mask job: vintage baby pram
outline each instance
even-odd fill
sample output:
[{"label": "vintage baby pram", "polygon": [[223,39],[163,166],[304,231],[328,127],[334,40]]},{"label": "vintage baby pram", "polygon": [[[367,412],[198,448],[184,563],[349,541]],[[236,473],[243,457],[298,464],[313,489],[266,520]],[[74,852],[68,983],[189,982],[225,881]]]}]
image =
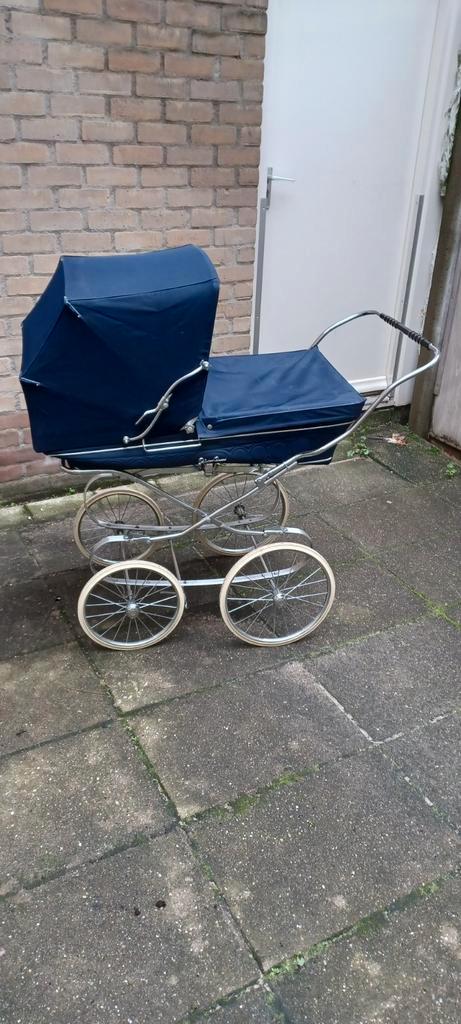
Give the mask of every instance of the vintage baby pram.
[{"label": "vintage baby pram", "polygon": [[[35,450],[56,456],[69,471],[92,473],[75,524],[75,543],[88,557],[94,573],[82,589],[78,605],[79,621],[85,633],[101,646],[121,650],[145,648],[167,637],[181,620],[189,586],[219,586],[220,611],[227,626],[240,639],[260,646],[275,646],[303,639],[321,624],[330,610],[335,594],[334,574],[324,557],[314,550],[304,530],[287,526],[288,498],[279,478],[298,464],[330,462],[336,443],[349,435],[396,386],[435,364],[440,354],[432,344],[391,317],[370,309],[350,316],[324,331],[307,350],[209,359],[219,287],[217,275],[208,257],[193,245],[159,252],[101,257],[63,257],[45,292],[23,323],[22,383],[29,413]],[[364,398],[336,371],[319,350],[320,341],[343,323],[374,314],[433,353],[430,362],[394,382],[364,410]],[[237,557],[225,577],[183,579],[178,564],[182,542],[191,535],[197,537],[207,553]],[[163,508],[166,490],[158,478],[192,469],[204,474],[204,486],[192,502],[173,492],[168,498],[183,520]],[[123,485],[91,489],[114,475]],[[172,558],[173,571],[161,564],[165,553]]]}]

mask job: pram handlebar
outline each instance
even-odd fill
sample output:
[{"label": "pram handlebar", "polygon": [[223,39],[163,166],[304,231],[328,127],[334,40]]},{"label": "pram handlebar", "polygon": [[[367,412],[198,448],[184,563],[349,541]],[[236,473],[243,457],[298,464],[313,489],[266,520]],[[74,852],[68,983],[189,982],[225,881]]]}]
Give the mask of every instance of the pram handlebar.
[{"label": "pram handlebar", "polygon": [[431,352],[432,358],[422,365],[393,381],[377,396],[359,418],[344,433],[317,449],[297,454],[284,462],[260,474],[255,481],[256,486],[261,486],[268,481],[276,478],[295,466],[304,458],[311,458],[323,454],[351,435],[354,431],[358,429],[379,405],[387,397],[400,385],[413,379],[435,366],[440,357],[440,351],[436,346],[421,335],[387,314],[382,313],[376,310],[365,310],[351,315],[331,325],[316,338],[311,347],[317,347],[325,337],[338,328],[356,319],[368,316],[377,316],[400,332]]}]

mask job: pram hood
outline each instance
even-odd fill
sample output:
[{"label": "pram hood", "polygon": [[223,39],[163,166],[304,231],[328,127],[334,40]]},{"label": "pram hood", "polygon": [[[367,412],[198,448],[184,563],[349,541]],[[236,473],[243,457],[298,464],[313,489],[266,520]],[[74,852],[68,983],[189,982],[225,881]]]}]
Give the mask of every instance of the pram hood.
[{"label": "pram hood", "polygon": [[[135,421],[145,409],[151,408],[174,381],[197,367],[209,355],[219,290],[218,276],[206,253],[194,246],[138,254],[102,256],[63,256],[42,297],[24,320],[21,378],[29,413],[35,450],[48,453],[98,445],[119,445],[124,435],[133,433]],[[200,410],[207,375],[199,375],[178,388],[153,434],[175,433]]]}]

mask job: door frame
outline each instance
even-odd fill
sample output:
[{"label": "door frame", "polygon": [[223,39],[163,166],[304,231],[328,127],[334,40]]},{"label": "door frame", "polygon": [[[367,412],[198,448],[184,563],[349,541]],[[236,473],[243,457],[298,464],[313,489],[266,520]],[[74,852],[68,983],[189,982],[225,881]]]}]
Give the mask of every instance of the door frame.
[{"label": "door frame", "polygon": [[[458,53],[461,48],[461,0],[437,0],[437,6],[426,90],[414,167],[412,193],[401,257],[394,309],[385,311],[401,319],[403,313],[408,323],[416,330],[421,330],[424,322],[440,228],[442,205],[439,188],[439,166],[446,123],[445,115],[450,103],[456,76]],[[265,201],[267,168],[261,161],[259,171],[257,226],[251,328],[251,352],[258,352],[256,321],[262,296],[265,223]],[[382,387],[415,368],[418,357],[417,347],[390,328],[386,377]],[[412,392],[412,383],[399,387],[393,395],[396,405],[409,404]],[[262,138],[261,155],[265,156]],[[270,3],[267,17],[270,23]],[[355,310],[345,310],[345,316]],[[264,127],[264,104],[263,100],[263,131]]]}]

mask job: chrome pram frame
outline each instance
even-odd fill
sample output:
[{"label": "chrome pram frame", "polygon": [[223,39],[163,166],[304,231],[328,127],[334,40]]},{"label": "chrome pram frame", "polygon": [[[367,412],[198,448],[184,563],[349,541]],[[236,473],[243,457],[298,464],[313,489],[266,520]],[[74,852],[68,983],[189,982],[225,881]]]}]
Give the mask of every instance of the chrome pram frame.
[{"label": "chrome pram frame", "polygon": [[[153,479],[151,470],[82,470],[63,465],[70,473],[91,473],[75,523],[74,534],[79,550],[88,557],[94,574],[84,586],[78,602],[78,618],[85,633],[99,645],[118,650],[142,649],[166,638],[179,623],[186,605],[186,591],[193,587],[220,587],[220,611],[227,626],[240,640],[260,646],[278,646],[298,641],[313,632],[328,615],[335,596],[335,577],[326,559],[313,549],[310,538],[303,529],[286,525],[289,498],[279,479],[306,459],[315,461],[353,434],[395,389],[433,367],[441,356],[435,345],[394,318],[372,309],[353,314],[331,325],[316,338],[311,347],[316,347],[335,330],[361,317],[376,316],[429,351],[431,359],[390,383],[346,430],[317,449],[297,454],[274,466],[243,465],[233,468],[220,460],[200,460],[199,465],[159,469]],[[197,535],[208,553],[239,558],[225,576],[186,578],[181,575],[175,545]],[[206,482],[192,504],[180,495],[165,490],[158,478],[189,472],[193,469],[205,474]],[[208,369],[203,361],[195,370],[173,383],[154,408],[144,411],[136,425],[152,416],[146,428],[135,437],[123,439],[125,444],[141,441],[148,451],[145,439],[168,405],[175,389],[185,380]],[[154,501],[166,499],[191,517],[193,522],[178,523]],[[173,572],[156,560],[162,545],[167,545],[172,558]],[[94,486],[116,476],[127,484],[94,492]],[[270,501],[266,508],[260,497],[265,490]],[[227,501],[231,486],[236,488]]]}]

